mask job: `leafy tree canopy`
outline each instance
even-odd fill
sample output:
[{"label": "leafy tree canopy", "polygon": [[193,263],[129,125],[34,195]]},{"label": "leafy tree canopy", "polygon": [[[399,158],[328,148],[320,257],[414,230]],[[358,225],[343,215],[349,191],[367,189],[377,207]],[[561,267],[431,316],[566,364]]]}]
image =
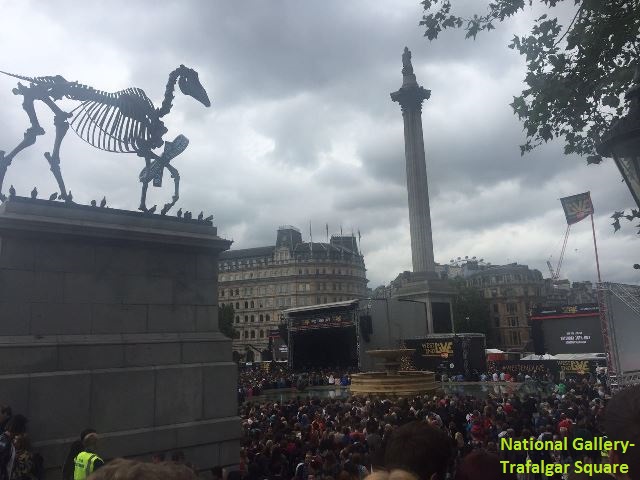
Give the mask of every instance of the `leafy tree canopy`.
[{"label": "leafy tree canopy", "polygon": [[472,287],[467,286],[466,281],[461,278],[455,278],[451,280],[456,292],[453,299],[452,306],[455,330],[457,332],[482,333],[489,335],[490,331],[490,315],[489,304],[482,291]]},{"label": "leafy tree canopy", "polygon": [[230,304],[226,304],[223,306],[218,306],[218,314],[219,328],[221,332],[225,335],[230,338],[239,338],[238,334],[233,326],[234,316],[234,307]]},{"label": "leafy tree canopy", "polygon": [[[596,153],[595,146],[614,118],[625,115],[624,93],[631,85],[639,50],[640,12],[640,0],[573,0],[576,11],[568,25],[561,25],[557,17],[546,13],[535,20],[528,35],[514,36],[509,46],[525,57],[527,68],[525,79],[526,87],[510,105],[523,124],[527,139],[520,147],[521,155],[554,138],[561,137],[565,140],[564,154],[586,155],[588,163],[600,163],[603,159]],[[427,39],[434,40],[444,29],[463,28],[466,32],[466,38],[475,38],[481,32],[495,29],[497,24],[533,5],[534,0],[492,0],[483,16],[478,13],[467,19],[452,13],[451,0],[423,0],[424,15],[420,25],[424,26]],[[572,0],[535,0],[551,10]]]}]

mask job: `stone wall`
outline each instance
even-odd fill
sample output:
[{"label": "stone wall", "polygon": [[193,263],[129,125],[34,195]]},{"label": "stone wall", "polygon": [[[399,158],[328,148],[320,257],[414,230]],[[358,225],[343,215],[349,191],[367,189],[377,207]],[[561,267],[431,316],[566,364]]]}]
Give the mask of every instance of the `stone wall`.
[{"label": "stone wall", "polygon": [[49,478],[55,478],[69,445],[85,427],[93,427],[100,433],[99,453],[105,458],[120,456],[147,457],[154,452],[180,449],[200,468],[238,463],[240,429],[236,399],[237,370],[231,358],[231,341],[218,331],[217,306],[217,260],[220,252],[227,249],[231,242],[218,238],[215,227],[201,222],[14,197],[0,207],[0,403],[6,403],[29,418],[29,433],[45,460]]}]

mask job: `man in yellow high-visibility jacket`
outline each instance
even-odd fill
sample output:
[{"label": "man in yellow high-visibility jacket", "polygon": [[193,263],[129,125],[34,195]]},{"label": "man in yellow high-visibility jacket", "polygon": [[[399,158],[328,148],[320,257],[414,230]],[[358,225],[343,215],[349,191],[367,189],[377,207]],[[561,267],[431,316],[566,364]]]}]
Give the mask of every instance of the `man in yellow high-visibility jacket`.
[{"label": "man in yellow high-visibility jacket", "polygon": [[82,439],[83,449],[74,459],[74,480],[84,480],[96,470],[104,464],[104,461],[95,453],[98,437],[95,432],[90,432]]}]

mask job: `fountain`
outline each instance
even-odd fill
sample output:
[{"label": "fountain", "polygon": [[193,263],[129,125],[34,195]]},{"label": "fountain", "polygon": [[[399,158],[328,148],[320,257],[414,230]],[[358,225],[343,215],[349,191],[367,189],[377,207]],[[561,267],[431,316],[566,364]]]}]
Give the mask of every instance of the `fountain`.
[{"label": "fountain", "polygon": [[400,371],[401,359],[414,353],[414,349],[392,349],[370,350],[365,353],[371,356],[382,360],[381,364],[384,369],[384,372],[369,372],[352,375],[350,391],[352,395],[372,395],[389,397],[396,396],[413,396],[435,391],[438,387],[436,383],[434,373],[427,371]]}]

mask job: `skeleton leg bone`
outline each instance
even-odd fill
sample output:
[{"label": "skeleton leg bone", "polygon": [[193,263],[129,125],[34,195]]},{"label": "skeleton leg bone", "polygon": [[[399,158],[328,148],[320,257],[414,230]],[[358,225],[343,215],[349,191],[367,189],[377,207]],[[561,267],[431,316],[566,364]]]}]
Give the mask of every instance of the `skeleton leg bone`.
[{"label": "skeleton leg bone", "polygon": [[[34,103],[35,98],[26,87],[19,85],[19,88],[13,90],[14,94],[24,96],[24,100],[22,105],[29,118],[31,125],[25,132],[23,140],[6,156],[5,152],[0,150],[0,192],[1,192],[6,171],[9,165],[11,165],[13,158],[22,150],[34,144],[36,141],[37,136],[44,135],[45,131],[41,127],[35,114]],[[5,197],[0,193],[0,198]]]},{"label": "skeleton leg bone", "polygon": [[54,124],[56,128],[56,133],[53,151],[50,155],[49,151],[44,153],[45,157],[50,165],[50,168],[57,182],[60,189],[60,198],[69,201],[60,168],[60,160],[59,156],[60,146],[63,139],[69,128],[69,124],[66,120],[73,115],[62,111],[51,99],[47,98],[42,101],[48,105],[55,114],[54,120]]},{"label": "skeleton leg bone", "polygon": [[165,204],[161,211],[161,215],[165,215],[169,211],[171,207],[173,207],[179,198],[179,184],[180,176],[178,170],[174,167],[167,163],[166,167],[172,175],[170,176],[174,179],[175,189],[174,194],[172,198],[172,202]]},{"label": "skeleton leg bone", "polygon": [[69,129],[69,122],[66,121],[71,115],[58,109],[60,113],[56,112],[53,122],[56,127],[56,138],[53,145],[53,153],[45,152],[44,156],[48,162],[54,177],[58,183],[58,188],[60,188],[60,197],[68,202],[72,201],[67,197],[67,191],[64,185],[64,181],[62,178],[62,173],[60,170],[60,145],[65,135]]},{"label": "skeleton leg bone", "polygon": [[139,179],[142,184],[141,197],[140,205],[138,209],[143,212],[147,212],[146,201],[146,197],[148,185],[151,180],[150,172],[151,160],[149,157],[144,157],[145,159],[146,166],[140,174]]}]

